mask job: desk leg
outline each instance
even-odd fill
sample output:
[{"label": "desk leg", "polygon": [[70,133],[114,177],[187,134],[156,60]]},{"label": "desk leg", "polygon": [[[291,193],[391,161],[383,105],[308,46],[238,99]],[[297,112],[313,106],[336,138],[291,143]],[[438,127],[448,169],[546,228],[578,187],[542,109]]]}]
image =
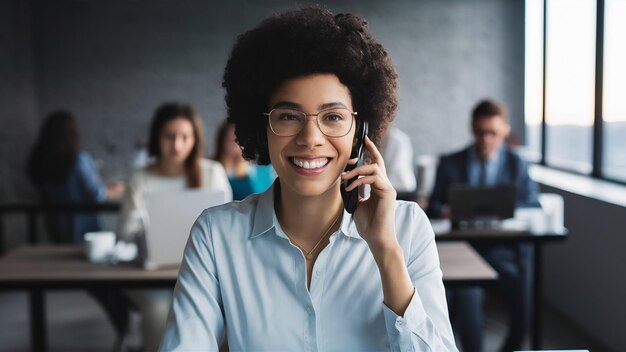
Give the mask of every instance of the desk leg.
[{"label": "desk leg", "polygon": [[4,254],[5,250],[5,246],[4,227],[4,215],[2,211],[0,211],[0,256]]},{"label": "desk leg", "polygon": [[46,351],[47,347],[45,324],[46,324],[45,297],[45,292],[41,289],[34,289],[30,291],[30,314],[31,336],[31,351]]},{"label": "desk leg", "polygon": [[32,210],[28,212],[28,238],[29,244],[36,244],[38,239],[37,232],[37,215],[36,211]]},{"label": "desk leg", "polygon": [[542,245],[535,242],[533,244],[534,248],[533,271],[533,287],[532,300],[533,298],[532,307],[532,331],[531,348],[538,351],[541,347],[542,334],[541,317],[543,311],[542,306]]}]

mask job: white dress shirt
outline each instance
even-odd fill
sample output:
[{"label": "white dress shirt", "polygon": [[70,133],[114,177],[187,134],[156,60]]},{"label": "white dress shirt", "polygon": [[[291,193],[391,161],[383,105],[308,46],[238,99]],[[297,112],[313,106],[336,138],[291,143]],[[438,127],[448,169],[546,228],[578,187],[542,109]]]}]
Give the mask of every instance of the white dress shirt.
[{"label": "white dress shirt", "polygon": [[[181,191],[188,189],[186,176],[170,177],[158,175],[143,168],[132,173],[127,183],[127,188],[122,203],[117,233],[121,240],[132,241],[136,239],[136,236],[144,230],[142,218],[146,218],[145,214],[146,210],[145,200],[148,195],[162,192],[173,191]],[[206,159],[202,159],[200,165],[201,171],[202,189],[211,190],[220,190],[224,192],[226,201],[232,200],[232,190],[226,172],[221,164],[213,160]]]},{"label": "white dress shirt", "polygon": [[441,270],[433,232],[428,219],[416,203],[398,201],[396,209],[398,240],[404,252],[406,264],[416,292],[402,318],[384,305],[382,287],[379,271],[367,244],[359,235],[351,215],[344,211],[340,227],[331,237],[315,262],[309,291],[307,287],[305,258],[300,250],[290,242],[281,228],[274,211],[274,190],[276,183],[267,192],[205,210],[193,226],[179,274],[165,335],[161,347],[161,351],[217,351],[223,334],[226,329],[229,349],[237,351],[457,351],[449,321]]},{"label": "white dress shirt", "polygon": [[417,186],[416,180],[413,147],[409,136],[398,128],[391,126],[388,131],[383,143],[382,153],[385,164],[387,175],[394,188],[399,192],[411,192],[416,190]]}]

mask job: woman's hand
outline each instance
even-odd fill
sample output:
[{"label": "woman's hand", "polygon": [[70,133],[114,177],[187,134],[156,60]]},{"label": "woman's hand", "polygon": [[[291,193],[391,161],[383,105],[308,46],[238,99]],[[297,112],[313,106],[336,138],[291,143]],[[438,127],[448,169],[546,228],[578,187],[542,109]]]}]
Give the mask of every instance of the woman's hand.
[{"label": "woman's hand", "polygon": [[116,181],[118,182],[114,182],[107,184],[107,200],[116,200],[120,199],[123,195],[125,191],[126,187],[125,183],[120,181]]},{"label": "woman's hand", "polygon": [[[347,187],[347,192],[368,183],[371,188],[370,197],[360,201],[354,215],[355,222],[360,235],[367,242],[379,269],[383,292],[384,303],[399,316],[403,316],[415,291],[406,267],[403,252],[396,238],[395,219],[396,192],[389,181],[382,156],[372,141],[367,136],[364,143],[371,157],[370,164],[358,167],[342,175],[341,179],[349,179],[356,176],[361,176]],[[349,163],[356,164],[356,158]]]},{"label": "woman's hand", "polygon": [[[349,191],[367,184],[371,187],[370,198],[361,199],[354,215],[356,225],[360,235],[366,241],[373,252],[384,251],[390,249],[396,249],[398,245],[395,229],[395,205],[397,193],[389,181],[382,156],[372,141],[366,136],[365,145],[372,159],[369,164],[360,166],[340,176],[344,180],[359,176],[359,178],[349,185],[345,190]],[[357,159],[353,159],[348,162],[352,164],[357,163]]]}]

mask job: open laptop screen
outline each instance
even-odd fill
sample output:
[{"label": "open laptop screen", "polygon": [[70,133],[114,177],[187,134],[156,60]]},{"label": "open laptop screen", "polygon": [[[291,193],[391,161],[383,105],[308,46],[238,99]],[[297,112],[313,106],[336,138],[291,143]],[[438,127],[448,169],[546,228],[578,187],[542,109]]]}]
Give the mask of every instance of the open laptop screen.
[{"label": "open laptop screen", "polygon": [[192,225],[204,209],[221,204],[225,202],[225,196],[223,191],[211,191],[199,189],[201,190],[168,191],[152,194],[145,198],[148,221],[145,238],[146,255],[144,259],[144,268],[156,268],[166,266],[178,266],[182,260],[183,253]]},{"label": "open laptop screen", "polygon": [[484,220],[499,220],[513,217],[514,215],[516,200],[516,186],[476,187],[456,185],[450,188],[448,196],[451,213],[452,224],[454,228],[458,228],[459,223],[463,221],[470,222]]}]

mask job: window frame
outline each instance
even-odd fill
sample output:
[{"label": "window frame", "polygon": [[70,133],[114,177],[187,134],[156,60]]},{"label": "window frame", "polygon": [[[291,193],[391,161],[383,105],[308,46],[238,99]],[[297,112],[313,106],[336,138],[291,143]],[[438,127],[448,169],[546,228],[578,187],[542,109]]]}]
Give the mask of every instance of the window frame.
[{"label": "window frame", "polygon": [[542,0],[543,6],[543,12],[542,35],[543,39],[542,48],[542,60],[543,64],[542,71],[542,88],[540,142],[540,159],[536,162],[540,165],[575,174],[583,175],[598,179],[604,180],[619,184],[626,185],[626,180],[617,179],[609,177],[603,174],[604,160],[604,133],[603,110],[603,85],[604,63],[604,40],[605,0],[596,0],[596,33],[595,54],[594,111],[592,131],[592,157],[591,164],[592,168],[590,173],[584,173],[574,170],[549,164],[546,159],[548,138],[547,137],[548,126],[546,122],[546,84],[547,44],[547,0]]}]

